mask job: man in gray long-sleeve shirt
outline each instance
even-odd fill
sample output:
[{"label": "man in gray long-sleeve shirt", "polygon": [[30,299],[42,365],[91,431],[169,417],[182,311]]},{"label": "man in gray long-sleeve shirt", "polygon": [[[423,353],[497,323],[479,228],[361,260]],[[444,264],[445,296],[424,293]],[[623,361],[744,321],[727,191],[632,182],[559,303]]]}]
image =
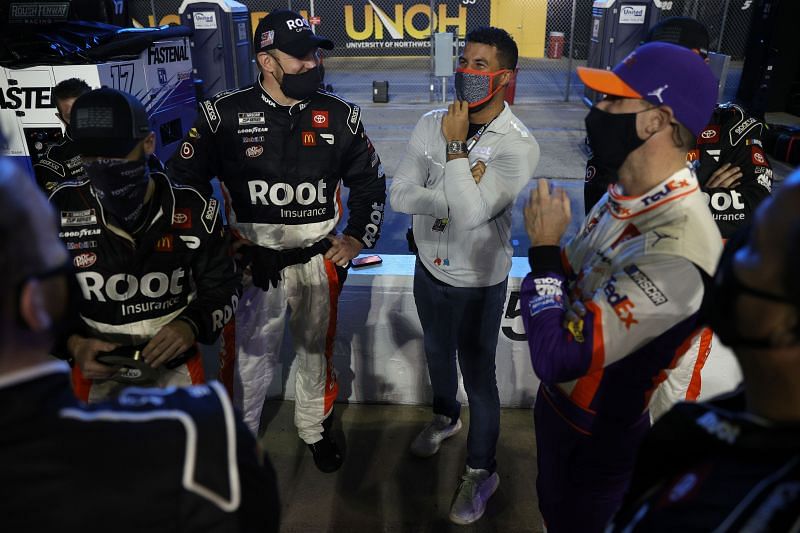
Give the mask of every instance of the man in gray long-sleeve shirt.
[{"label": "man in gray long-sleeve shirt", "polygon": [[504,91],[517,65],[517,46],[505,30],[485,26],[469,33],[455,78],[457,99],[447,110],[433,110],[422,117],[413,132],[405,155],[395,174],[389,195],[394,210],[413,215],[413,232],[418,251],[414,282],[414,295],[421,323],[433,394],[433,419],[411,444],[412,453],[426,458],[437,453],[442,441],[460,431],[456,351],[471,410],[466,471],[459,486],[450,511],[450,520],[460,524],[472,523],[482,516],[487,501],[499,484],[495,460],[500,410],[495,374],[495,354],[512,253],[510,241],[511,211],[516,197],[532,177],[539,158],[538,143],[504,102]]}]

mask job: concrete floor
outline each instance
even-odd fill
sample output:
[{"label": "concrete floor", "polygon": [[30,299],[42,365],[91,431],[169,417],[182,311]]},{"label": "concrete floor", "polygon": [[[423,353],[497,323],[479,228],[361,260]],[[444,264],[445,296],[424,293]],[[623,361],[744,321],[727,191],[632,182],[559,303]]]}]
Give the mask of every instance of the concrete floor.
[{"label": "concrete floor", "polygon": [[325,474],[317,471],[310,453],[297,436],[293,421],[294,403],[289,401],[268,401],[261,426],[267,428],[260,441],[269,454],[277,473],[282,505],[281,531],[285,533],[388,532],[534,532],[543,531],[535,492],[536,453],[531,411],[526,409],[503,409],[497,455],[500,487],[490,501],[483,519],[470,526],[456,526],[448,521],[449,505],[465,463],[468,409],[463,410],[464,429],[457,435],[446,441],[437,455],[428,459],[419,459],[408,454],[408,445],[431,416],[429,407],[420,406],[388,405],[336,404],[334,434],[347,453],[345,463],[337,473]]}]

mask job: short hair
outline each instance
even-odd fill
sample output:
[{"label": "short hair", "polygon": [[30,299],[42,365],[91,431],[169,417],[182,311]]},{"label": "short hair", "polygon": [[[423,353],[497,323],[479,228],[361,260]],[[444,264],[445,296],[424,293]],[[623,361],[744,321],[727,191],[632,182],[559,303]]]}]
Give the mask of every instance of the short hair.
[{"label": "short hair", "polygon": [[469,32],[466,37],[467,42],[479,43],[494,46],[496,49],[499,62],[502,68],[513,70],[516,68],[518,59],[518,49],[514,40],[506,30],[500,28],[489,26],[482,26]]},{"label": "short hair", "polygon": [[63,100],[71,98],[77,98],[92,90],[90,86],[83,80],[78,78],[70,78],[60,82],[53,88],[52,93],[53,100]]}]

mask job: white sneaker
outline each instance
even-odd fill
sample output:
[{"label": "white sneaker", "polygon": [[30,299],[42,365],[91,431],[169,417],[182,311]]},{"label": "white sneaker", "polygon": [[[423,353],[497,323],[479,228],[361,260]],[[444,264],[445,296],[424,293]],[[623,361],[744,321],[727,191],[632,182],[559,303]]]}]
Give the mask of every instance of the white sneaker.
[{"label": "white sneaker", "polygon": [[499,477],[496,472],[491,474],[486,470],[480,469],[473,469],[466,465],[466,471],[455,493],[451,507],[449,518],[454,524],[465,525],[470,524],[480,519],[484,514],[487,502],[497,489],[499,485]]},{"label": "white sneaker", "polygon": [[443,415],[434,415],[433,420],[419,433],[410,446],[411,453],[419,457],[425,458],[433,456],[438,452],[442,442],[446,439],[451,437],[461,430],[462,424],[460,419],[454,424],[451,423],[451,419]]}]

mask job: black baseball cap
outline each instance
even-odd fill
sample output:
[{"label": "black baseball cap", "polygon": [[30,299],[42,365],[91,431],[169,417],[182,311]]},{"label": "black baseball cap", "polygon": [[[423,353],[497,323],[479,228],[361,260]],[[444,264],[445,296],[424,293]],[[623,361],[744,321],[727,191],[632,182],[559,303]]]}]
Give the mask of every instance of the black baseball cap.
[{"label": "black baseball cap", "polygon": [[262,52],[273,49],[277,49],[297,58],[301,58],[314,48],[320,47],[331,51],[334,47],[334,43],[329,39],[314,34],[307,20],[298,13],[290,10],[276,10],[260,20],[255,31],[253,44],[255,53]]},{"label": "black baseball cap", "polygon": [[704,58],[708,56],[709,40],[709,35],[707,29],[704,24],[695,19],[688,17],[670,17],[660,22],[651,29],[644,42],[665,42],[685,47],[693,50],[699,53]]},{"label": "black baseball cap", "polygon": [[143,139],[148,136],[151,130],[147,113],[142,103],[132,94],[105,87],[100,89],[93,90],[79,97],[72,106],[70,117],[70,131],[81,155],[98,157],[123,158]]}]

